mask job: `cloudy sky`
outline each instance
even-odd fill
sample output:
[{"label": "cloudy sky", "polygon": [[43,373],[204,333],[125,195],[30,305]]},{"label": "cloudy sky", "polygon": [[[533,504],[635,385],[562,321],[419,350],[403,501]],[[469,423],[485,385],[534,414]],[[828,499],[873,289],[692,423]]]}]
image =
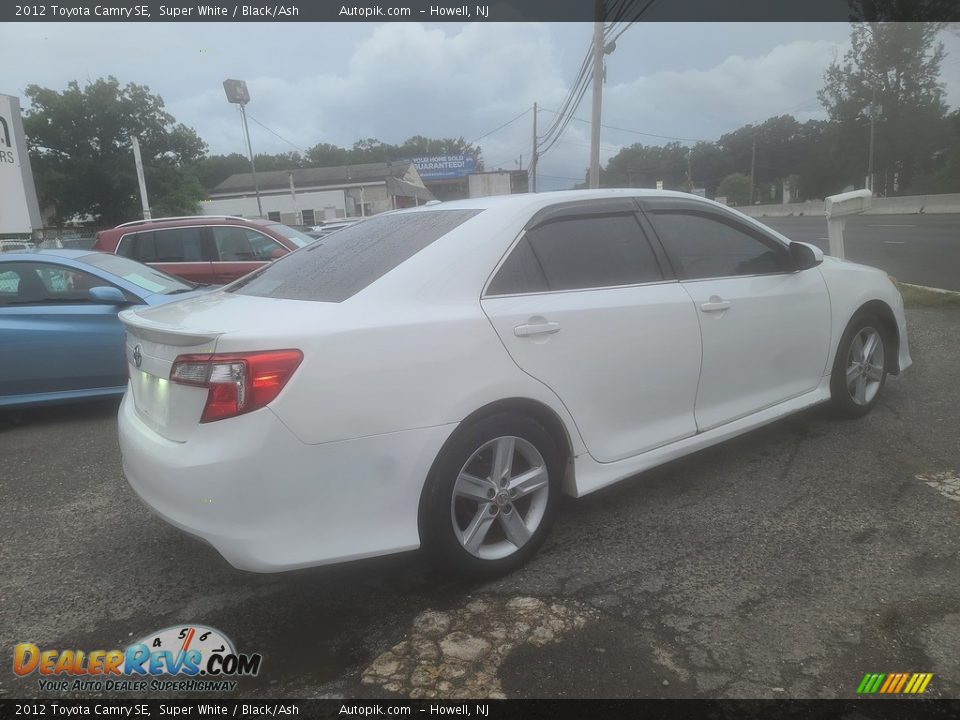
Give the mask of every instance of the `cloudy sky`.
[{"label": "cloudy sky", "polygon": [[[307,148],[321,141],[346,146],[365,136],[397,143],[412,135],[480,137],[538,102],[542,108],[558,109],[575,77],[592,36],[590,23],[371,24],[50,24],[12,24],[0,29],[0,93],[21,95],[29,83],[62,90],[70,80],[85,81],[108,75],[148,86],[162,96],[175,118],[195,128],[214,153],[244,151],[237,108],[226,103],[221,83],[227,77],[246,79],[252,98],[247,112],[275,133],[250,123],[255,152],[277,152]],[[824,116],[816,98],[825,66],[848,44],[849,26],[840,23],[640,24],[629,28],[608,58],[603,117],[602,161],[633,142],[660,143],[666,140],[644,134],[711,140],[742,125],[789,112],[801,120]],[[541,188],[567,187],[583,177],[589,154],[589,126],[573,121],[563,139],[540,161]],[[488,168],[527,166],[531,149],[531,119],[531,114],[479,140]],[[943,34],[948,53],[942,72],[950,106],[960,106],[960,36]],[[589,118],[589,94],[576,115]],[[544,111],[541,124],[554,117]]]}]

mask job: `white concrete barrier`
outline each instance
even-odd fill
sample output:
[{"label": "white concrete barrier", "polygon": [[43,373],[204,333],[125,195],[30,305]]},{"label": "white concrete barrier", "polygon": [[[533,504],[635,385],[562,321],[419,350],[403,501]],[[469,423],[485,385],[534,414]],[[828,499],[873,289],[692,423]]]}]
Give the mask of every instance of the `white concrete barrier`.
[{"label": "white concrete barrier", "polygon": [[[863,213],[869,215],[900,214],[939,214],[960,213],[960,193],[947,194],[923,195],[881,198],[874,198],[871,209]],[[788,204],[744,206],[736,209],[752,217],[825,216],[824,202],[819,200]]]}]

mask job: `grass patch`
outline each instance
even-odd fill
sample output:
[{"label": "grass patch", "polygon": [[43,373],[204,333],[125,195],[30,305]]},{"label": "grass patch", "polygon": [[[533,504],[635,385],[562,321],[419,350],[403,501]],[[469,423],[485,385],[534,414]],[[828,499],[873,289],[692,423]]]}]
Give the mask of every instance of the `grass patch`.
[{"label": "grass patch", "polygon": [[942,290],[931,289],[920,286],[903,283],[896,283],[903,298],[905,306],[909,308],[955,306],[960,307],[960,293]]}]

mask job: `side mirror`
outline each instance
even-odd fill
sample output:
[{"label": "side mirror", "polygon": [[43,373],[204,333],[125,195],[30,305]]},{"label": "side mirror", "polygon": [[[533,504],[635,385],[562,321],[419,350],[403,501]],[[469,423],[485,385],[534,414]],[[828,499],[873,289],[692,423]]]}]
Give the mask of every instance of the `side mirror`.
[{"label": "side mirror", "polygon": [[103,304],[125,305],[129,302],[122,291],[115,287],[109,286],[98,286],[89,289],[88,293],[91,300]]},{"label": "side mirror", "polygon": [[274,260],[284,256],[289,252],[278,247],[272,250],[270,254],[271,259]]},{"label": "side mirror", "polygon": [[823,253],[817,247],[804,243],[794,241],[790,243],[789,250],[797,270],[801,271],[815,267],[823,262]]}]

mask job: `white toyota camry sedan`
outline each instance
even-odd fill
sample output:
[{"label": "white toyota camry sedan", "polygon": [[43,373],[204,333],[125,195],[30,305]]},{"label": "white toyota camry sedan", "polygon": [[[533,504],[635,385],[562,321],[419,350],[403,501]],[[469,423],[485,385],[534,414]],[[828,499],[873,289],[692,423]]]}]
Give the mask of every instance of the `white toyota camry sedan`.
[{"label": "white toyota camry sedan", "polygon": [[234,567],[255,571],[278,571],[424,547],[456,569],[493,574],[516,568],[537,550],[549,529],[561,494],[579,496],[823,401],[848,417],[861,415],[877,404],[887,376],[910,366],[902,299],[885,272],[828,257],[722,205],[686,194],[637,190],[602,190],[506,196],[459,201],[384,214],[330,235],[213,293],[161,307],[124,311],[130,379],[118,419],[124,471],[133,489],[164,520],[211,543]]}]

